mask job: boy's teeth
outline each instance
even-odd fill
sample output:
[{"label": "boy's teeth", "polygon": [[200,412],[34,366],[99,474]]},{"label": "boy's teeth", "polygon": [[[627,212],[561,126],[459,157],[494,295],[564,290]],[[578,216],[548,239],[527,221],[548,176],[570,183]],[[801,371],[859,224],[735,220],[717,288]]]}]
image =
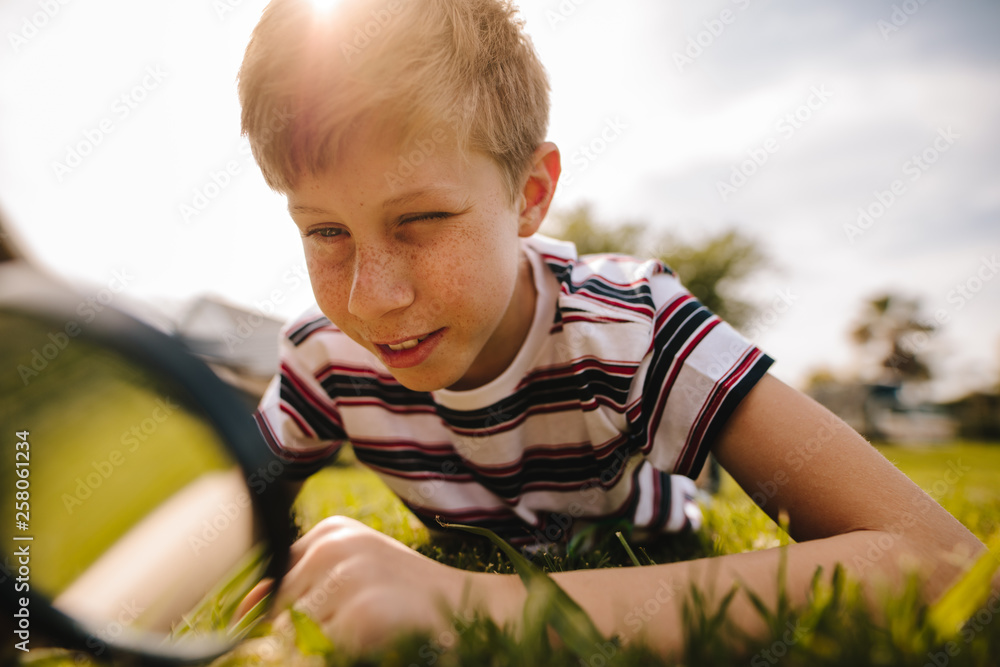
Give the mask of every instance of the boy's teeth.
[{"label": "boy's teeth", "polygon": [[399,344],[389,344],[388,346],[390,350],[394,351],[398,351],[410,349],[414,348],[427,337],[425,337],[417,339],[412,339]]}]

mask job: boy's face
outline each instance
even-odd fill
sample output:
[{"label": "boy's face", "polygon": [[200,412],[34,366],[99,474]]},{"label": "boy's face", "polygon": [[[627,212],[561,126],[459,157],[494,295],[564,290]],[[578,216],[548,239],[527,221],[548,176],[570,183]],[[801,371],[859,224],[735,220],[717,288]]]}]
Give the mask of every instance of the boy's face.
[{"label": "boy's face", "polygon": [[[361,132],[343,146],[336,165],[322,173],[302,178],[288,196],[289,210],[303,237],[305,256],[316,300],[323,313],[345,334],[380,358],[400,384],[418,391],[479,386],[493,379],[512,361],[529,329],[535,301],[530,271],[517,238],[533,234],[538,225],[526,220],[511,200],[498,167],[489,158],[476,153],[465,159],[447,142],[421,144],[422,149],[403,150],[383,133]],[[411,170],[402,166],[401,155],[411,164],[424,160]]]}]

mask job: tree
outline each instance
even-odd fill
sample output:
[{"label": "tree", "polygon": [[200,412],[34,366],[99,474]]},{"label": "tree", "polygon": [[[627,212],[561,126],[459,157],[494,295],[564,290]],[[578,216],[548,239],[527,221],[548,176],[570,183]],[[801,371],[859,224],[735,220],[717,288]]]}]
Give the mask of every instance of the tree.
[{"label": "tree", "polygon": [[930,334],[936,329],[935,325],[920,317],[921,305],[919,300],[891,293],[883,293],[866,302],[858,321],[851,333],[852,339],[867,357],[870,364],[877,364],[878,370],[867,374],[869,380],[885,385],[900,387],[906,384],[920,383],[931,379],[931,370],[924,360],[922,353]]},{"label": "tree", "polygon": [[755,240],[736,229],[729,229],[695,243],[689,243],[668,232],[653,233],[644,225],[637,223],[611,225],[601,224],[596,221],[588,204],[583,204],[572,210],[556,215],[557,236],[575,243],[580,254],[607,253],[623,253],[643,257],[656,257],[672,268],[679,276],[687,289],[708,308],[737,328],[748,321],[756,312],[756,306],[736,296],[736,287],[740,282],[769,265],[769,259]]},{"label": "tree", "polygon": [[5,224],[3,216],[0,213],[0,263],[18,258],[18,255],[15,251],[12,240],[9,233],[5,229]]},{"label": "tree", "polygon": [[749,276],[768,266],[768,259],[756,241],[736,229],[732,228],[705,239],[701,244],[689,244],[680,241],[670,234],[665,234],[659,247],[667,248],[659,258],[677,272],[686,287],[708,308],[735,327],[738,328],[751,319],[758,309],[755,305],[736,296],[736,287]]},{"label": "tree", "polygon": [[597,223],[594,219],[590,204],[584,203],[571,210],[555,214],[555,221],[558,227],[558,238],[575,243],[579,255],[610,253],[626,253],[633,254],[640,246],[646,231],[643,225],[636,223],[628,223],[612,226]]},{"label": "tree", "polygon": [[[994,394],[1000,395],[1000,364],[997,368],[998,372],[997,379],[993,389]],[[1000,341],[998,341],[997,352],[998,350],[998,360],[1000,360]]]}]

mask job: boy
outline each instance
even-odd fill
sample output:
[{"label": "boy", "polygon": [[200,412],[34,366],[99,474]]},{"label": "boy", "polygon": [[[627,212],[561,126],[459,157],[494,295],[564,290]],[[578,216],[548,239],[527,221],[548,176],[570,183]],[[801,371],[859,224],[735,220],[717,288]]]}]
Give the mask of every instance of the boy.
[{"label": "boy", "polygon": [[[282,342],[282,370],[262,402],[257,422],[291,477],[308,475],[329,459],[346,440],[427,525],[443,520],[484,525],[521,544],[563,541],[587,523],[621,517],[652,533],[679,530],[699,522],[690,502],[690,481],[674,475],[696,476],[710,449],[744,489],[753,492],[773,518],[784,509],[796,544],[788,550],[788,591],[801,601],[814,571],[865,553],[874,537],[892,537],[884,556],[864,567],[867,581],[900,581],[902,556],[926,569],[926,593],[934,596],[982,545],[851,430],[815,403],[765,373],[771,360],[690,297],[665,265],[622,257],[576,258],[573,247],[536,235],[560,179],[559,151],[547,141],[548,91],[545,73],[507,2],[492,0],[357,0],[326,8],[305,0],[275,0],[267,7],[247,49],[239,81],[244,128],[268,184],[286,197],[301,237],[318,308],[291,323]],[[425,558],[354,522],[332,517],[297,541],[279,599],[292,604],[333,576],[346,583],[313,614],[336,642],[368,647],[401,630],[446,626],[439,602],[483,608],[501,623],[518,618],[525,594],[515,578],[454,570]],[[752,582],[765,600],[778,591],[776,550],[651,567],[563,573],[556,578],[608,635],[641,636],[665,652],[679,647],[679,611],[671,604],[636,628],[624,619],[658,590],[683,591],[690,584],[725,592],[735,580]],[[740,596],[730,608],[733,619],[748,632],[760,629],[748,598]]]}]

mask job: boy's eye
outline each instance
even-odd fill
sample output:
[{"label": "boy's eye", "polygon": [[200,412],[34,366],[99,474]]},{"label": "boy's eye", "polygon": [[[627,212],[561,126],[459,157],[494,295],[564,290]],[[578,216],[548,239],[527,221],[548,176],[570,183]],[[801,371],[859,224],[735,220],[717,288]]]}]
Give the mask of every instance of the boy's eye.
[{"label": "boy's eye", "polygon": [[343,229],[335,227],[323,227],[306,232],[306,236],[317,236],[323,238],[335,238],[343,235],[346,233]]},{"label": "boy's eye", "polygon": [[400,221],[403,223],[425,220],[431,220],[448,218],[452,214],[444,212],[431,212],[427,213],[421,213],[405,217]]}]

